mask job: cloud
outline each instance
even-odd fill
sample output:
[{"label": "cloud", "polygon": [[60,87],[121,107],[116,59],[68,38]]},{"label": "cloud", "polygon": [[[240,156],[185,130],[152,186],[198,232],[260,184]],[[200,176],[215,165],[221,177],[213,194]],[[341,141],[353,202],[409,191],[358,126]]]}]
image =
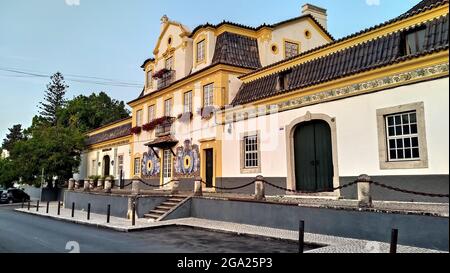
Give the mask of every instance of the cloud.
[{"label": "cloud", "polygon": [[80,0],[65,0],[66,5],[71,6],[79,6],[80,4]]},{"label": "cloud", "polygon": [[366,0],[366,4],[370,6],[379,6],[380,4],[380,0]]}]

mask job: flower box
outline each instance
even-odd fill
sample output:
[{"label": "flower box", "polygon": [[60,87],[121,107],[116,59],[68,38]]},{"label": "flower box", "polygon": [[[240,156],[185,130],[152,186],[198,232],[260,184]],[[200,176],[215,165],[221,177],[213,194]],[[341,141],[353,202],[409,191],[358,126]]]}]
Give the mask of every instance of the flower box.
[{"label": "flower box", "polygon": [[162,78],[164,74],[167,74],[165,73],[169,72],[169,70],[165,68],[162,69],[158,71],[153,74],[153,78],[158,79]]},{"label": "flower box", "polygon": [[216,110],[214,106],[208,106],[201,108],[198,112],[203,120],[207,120],[211,118]]},{"label": "flower box", "polygon": [[130,131],[132,134],[140,134],[142,130],[142,127],[138,126],[131,128]]},{"label": "flower box", "polygon": [[186,113],[182,113],[177,116],[177,119],[181,122],[187,123],[191,121],[193,117],[193,113],[191,112],[184,112]]},{"label": "flower box", "polygon": [[143,125],[142,129],[145,131],[150,131],[154,130],[157,126],[166,123],[172,123],[174,119],[175,118],[171,117],[163,116],[165,117],[158,118],[144,125]]}]

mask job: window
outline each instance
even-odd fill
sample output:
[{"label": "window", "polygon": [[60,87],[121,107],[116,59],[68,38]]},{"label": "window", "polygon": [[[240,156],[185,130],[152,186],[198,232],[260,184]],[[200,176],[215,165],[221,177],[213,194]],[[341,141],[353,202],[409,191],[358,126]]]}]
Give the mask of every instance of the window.
[{"label": "window", "polygon": [[285,45],[285,58],[289,58],[295,56],[299,54],[299,44],[291,42],[287,42],[286,40]]},{"label": "window", "polygon": [[136,113],[136,126],[142,126],[142,110],[138,110]]},{"label": "window", "polygon": [[170,178],[172,175],[172,154],[170,150],[164,150],[164,160],[163,165],[164,163],[163,172],[163,177],[166,178]]},{"label": "window", "polygon": [[257,173],[261,173],[260,156],[260,147],[259,138],[260,140],[259,132],[252,132],[248,133],[241,134],[241,174]]},{"label": "window", "polygon": [[289,83],[289,75],[291,72],[289,69],[288,71],[284,71],[279,73],[277,81],[277,85],[276,87],[278,91],[283,90],[284,90],[288,89]]},{"label": "window", "polygon": [[389,161],[400,161],[405,160],[420,159],[419,140],[417,122],[417,115],[416,111],[407,113],[395,114],[386,116],[387,136],[388,153]]},{"label": "window", "polygon": [[167,117],[171,117],[172,115],[172,99],[167,99],[169,100],[165,100],[164,107],[164,115]]},{"label": "window", "polygon": [[197,43],[197,62],[201,62],[205,60],[205,40],[203,40]]},{"label": "window", "polygon": [[152,105],[148,107],[148,122],[150,122],[154,120],[155,118],[155,107],[156,106]]},{"label": "window", "polygon": [[244,138],[244,167],[247,168],[253,168],[258,167],[258,141],[257,136],[249,136]]},{"label": "window", "polygon": [[213,89],[214,91],[214,86],[213,84],[209,84],[209,85],[204,86],[203,91],[203,107],[212,106],[214,105],[214,96]]},{"label": "window", "polygon": [[170,57],[166,59],[165,64],[165,68],[168,70],[173,70],[173,57]]},{"label": "window", "polygon": [[425,35],[425,29],[418,29],[420,30],[415,30],[411,32],[406,34],[405,42],[406,44],[406,55],[415,54],[419,52],[420,52],[424,49]]},{"label": "window", "polygon": [[124,156],[123,155],[119,155],[118,158],[118,177],[120,177],[121,172],[122,174],[122,176],[124,176],[123,169],[124,160]]},{"label": "window", "polygon": [[152,70],[149,70],[147,73],[147,79],[146,79],[147,81],[146,86],[147,84],[147,88],[152,88],[153,79],[153,75]]},{"label": "window", "polygon": [[140,173],[140,158],[138,157],[134,159],[134,175],[139,175]]},{"label": "window", "polygon": [[92,175],[96,175],[97,173],[97,169],[96,169],[97,167],[96,160],[92,160],[91,167],[91,173]]},{"label": "window", "polygon": [[424,106],[423,102],[410,104],[377,110],[377,117],[380,158],[380,165],[381,169],[403,169],[428,168],[428,161],[426,140]]},{"label": "window", "polygon": [[190,91],[185,93],[184,94],[184,113],[192,113],[192,91]]}]

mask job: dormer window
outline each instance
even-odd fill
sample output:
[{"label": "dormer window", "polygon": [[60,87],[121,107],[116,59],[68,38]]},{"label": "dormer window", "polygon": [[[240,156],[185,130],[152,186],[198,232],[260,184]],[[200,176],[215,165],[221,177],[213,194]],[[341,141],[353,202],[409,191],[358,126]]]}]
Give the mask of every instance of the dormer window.
[{"label": "dormer window", "polygon": [[410,55],[415,54],[422,51],[424,49],[425,39],[426,29],[424,28],[418,28],[420,29],[415,29],[405,34],[405,47],[406,45],[405,51],[406,55]]},{"label": "dormer window", "polygon": [[288,71],[284,71],[279,73],[278,75],[277,84],[277,88],[276,86],[277,91],[280,91],[288,89],[289,83],[289,75],[291,71],[289,69]]},{"label": "dormer window", "polygon": [[196,59],[197,63],[201,62],[205,60],[205,39],[204,39],[197,43],[197,54]]},{"label": "dormer window", "polygon": [[173,60],[173,56],[168,58],[167,58],[165,62],[165,68],[168,70],[173,70],[173,64],[174,66]]},{"label": "dormer window", "polygon": [[149,70],[147,73],[146,80],[146,84],[147,88],[152,88],[153,84],[153,75],[152,70]]}]

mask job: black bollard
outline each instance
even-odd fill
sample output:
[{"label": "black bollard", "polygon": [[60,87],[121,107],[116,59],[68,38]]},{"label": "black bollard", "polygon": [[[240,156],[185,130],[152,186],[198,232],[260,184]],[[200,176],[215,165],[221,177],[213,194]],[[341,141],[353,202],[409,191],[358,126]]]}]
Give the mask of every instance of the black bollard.
[{"label": "black bollard", "polygon": [[132,206],[132,226],[135,226],[135,203],[133,203]]},{"label": "black bollard", "polygon": [[302,219],[299,224],[299,253],[304,253],[304,233],[305,223]]},{"label": "black bollard", "polygon": [[49,211],[49,201],[47,201],[46,208],[46,212],[48,215]]},{"label": "black bollard", "polygon": [[108,205],[107,208],[107,223],[110,223],[110,213],[111,205]]},{"label": "black bollard", "polygon": [[74,218],[74,216],[75,204],[73,201],[72,206],[71,217]]},{"label": "black bollard", "polygon": [[22,202],[21,208],[23,209],[24,207],[24,199]]},{"label": "black bollard", "polygon": [[29,200],[27,205],[28,207],[27,206],[29,212],[30,208],[30,202]]},{"label": "black bollard", "polygon": [[39,199],[37,202],[36,211],[39,212],[39,207],[40,203]]},{"label": "black bollard", "polygon": [[396,254],[397,252],[398,236],[398,229],[392,229],[391,236],[390,253],[392,254]]},{"label": "black bollard", "polygon": [[92,204],[88,203],[87,214],[87,220],[90,220],[90,217],[91,205]]},{"label": "black bollard", "polygon": [[59,200],[58,202],[57,214],[59,217],[60,213],[61,203]]}]

